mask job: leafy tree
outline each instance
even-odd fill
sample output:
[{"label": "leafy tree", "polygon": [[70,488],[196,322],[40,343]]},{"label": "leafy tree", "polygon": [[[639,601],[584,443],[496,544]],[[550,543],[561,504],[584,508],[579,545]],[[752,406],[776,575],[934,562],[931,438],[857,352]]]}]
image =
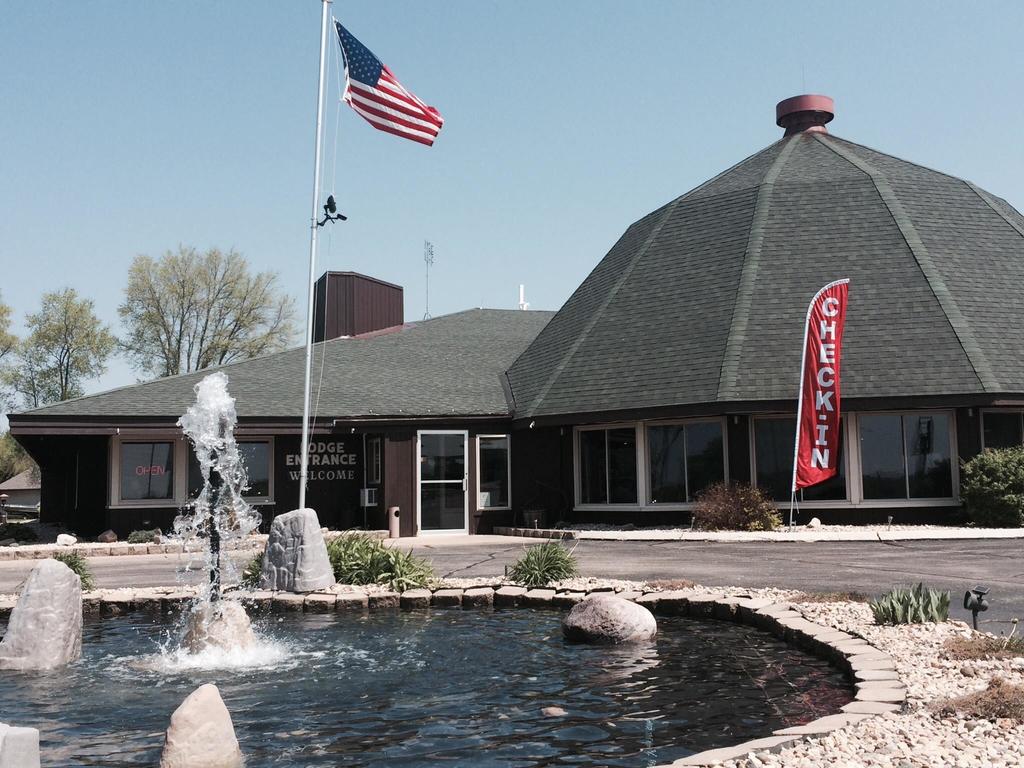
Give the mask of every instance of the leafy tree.
[{"label": "leafy tree", "polygon": [[0,299],[0,411],[5,410],[8,404],[8,394],[6,390],[7,378],[7,364],[4,362],[12,357],[17,345],[17,338],[10,331],[12,309]]},{"label": "leafy tree", "polygon": [[84,395],[83,381],[104,374],[107,360],[116,347],[116,339],[94,313],[92,300],[80,298],[74,288],[65,289],[43,294],[41,310],[26,317],[26,327],[30,334],[17,345],[16,363],[6,374],[6,379],[29,408]]},{"label": "leafy tree", "polygon": [[0,483],[28,469],[34,468],[35,464],[24,450],[8,432],[4,432],[0,437]]},{"label": "leafy tree", "polygon": [[124,301],[118,309],[127,334],[120,344],[136,368],[153,375],[165,376],[188,372],[281,350],[289,344],[293,336],[294,301],[277,290],[277,275],[271,272],[251,273],[244,257],[235,251],[222,252],[215,248],[200,254],[195,248],[180,246],[176,252],[167,252],[158,259],[143,255],[137,256],[130,267]]}]

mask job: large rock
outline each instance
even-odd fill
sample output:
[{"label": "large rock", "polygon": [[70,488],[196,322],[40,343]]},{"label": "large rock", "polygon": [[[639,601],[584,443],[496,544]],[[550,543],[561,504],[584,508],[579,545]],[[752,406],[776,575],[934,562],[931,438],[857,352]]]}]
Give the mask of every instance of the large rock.
[{"label": "large rock", "polygon": [[314,510],[306,508],[292,511],[276,517],[271,528],[263,561],[260,588],[266,590],[301,592],[311,592],[332,586],[335,581],[317,516]]},{"label": "large rock", "polygon": [[109,529],[96,536],[96,541],[100,543],[114,543],[118,541],[117,533]]},{"label": "large rock", "polygon": [[563,634],[568,641],[579,642],[615,644],[647,640],[655,636],[657,629],[657,623],[652,613],[646,608],[630,601],[608,594],[599,594],[590,596],[573,606],[563,621]]},{"label": "large rock", "polygon": [[57,534],[56,543],[59,546],[65,547],[72,546],[77,543],[77,538],[69,534]]},{"label": "large rock", "polygon": [[255,643],[255,638],[248,615],[241,604],[233,600],[229,601],[220,600],[214,603],[204,603],[194,606],[187,616],[183,644],[191,653],[197,653],[207,648],[215,648],[226,650],[251,648]]},{"label": "large rock", "polygon": [[0,768],[40,768],[39,731],[33,728],[14,727],[0,722]]},{"label": "large rock", "polygon": [[160,761],[160,768],[239,768],[244,764],[229,712],[223,702],[215,685],[205,683],[188,696],[171,716]]},{"label": "large rock", "polygon": [[6,634],[0,644],[0,669],[49,669],[65,665],[79,657],[81,653],[82,613],[81,580],[71,569],[54,559],[40,560],[31,572],[11,614]]}]

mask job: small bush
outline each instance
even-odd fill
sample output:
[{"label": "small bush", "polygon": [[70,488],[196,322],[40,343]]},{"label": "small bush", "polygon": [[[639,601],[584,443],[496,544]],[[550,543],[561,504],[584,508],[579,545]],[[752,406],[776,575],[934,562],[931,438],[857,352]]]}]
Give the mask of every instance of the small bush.
[{"label": "small bush", "polygon": [[700,530],[712,531],[719,530],[770,531],[779,527],[782,522],[781,515],[773,502],[764,491],[746,484],[733,484],[719,483],[708,488],[699,495],[693,514],[694,527]]},{"label": "small bush", "polygon": [[127,539],[127,543],[131,544],[152,543],[156,537],[162,534],[161,529],[157,528],[150,530],[136,530],[131,532]]},{"label": "small bush", "polygon": [[969,520],[978,526],[987,527],[1021,527],[1024,523],[1024,446],[995,450],[989,449],[963,464],[960,476],[961,496]]},{"label": "small bush", "polygon": [[992,677],[986,689],[958,697],[946,699],[935,703],[931,709],[941,716],[953,716],[957,715],[971,719],[982,719],[992,721],[1003,718],[1018,720],[1024,720],[1024,686],[1011,684],[998,677]]},{"label": "small bush", "polygon": [[572,577],[578,573],[577,561],[573,553],[567,550],[556,541],[549,541],[529,548],[511,568],[508,575],[511,579],[528,587],[542,587],[556,581]]},{"label": "small bush", "polygon": [[1024,638],[1018,637],[998,637],[990,635],[976,635],[969,637],[957,637],[948,639],[945,644],[945,650],[948,657],[957,660],[994,659],[1000,659],[1024,656]]},{"label": "small bush", "polygon": [[34,529],[28,525],[17,523],[7,523],[0,526],[0,540],[13,539],[19,543],[28,543],[38,541],[38,535]]},{"label": "small bush", "polygon": [[381,540],[363,533],[345,533],[327,544],[328,553],[335,577],[339,583],[357,585],[378,584],[399,592],[414,588],[425,587],[434,576],[432,567],[428,561],[400,549],[385,546]]},{"label": "small bush", "polygon": [[241,587],[247,589],[258,589],[260,584],[262,571],[262,566],[265,550],[263,550],[253,555],[242,571],[240,582]]},{"label": "small bush", "polygon": [[59,553],[53,554],[53,559],[63,563],[80,577],[81,583],[81,589],[84,591],[91,591],[95,586],[95,580],[85,558],[77,552],[73,551]]},{"label": "small bush", "polygon": [[911,589],[895,588],[879,599],[870,601],[869,604],[877,624],[909,624],[913,623],[944,622],[949,618],[950,592],[930,589],[920,583]]}]

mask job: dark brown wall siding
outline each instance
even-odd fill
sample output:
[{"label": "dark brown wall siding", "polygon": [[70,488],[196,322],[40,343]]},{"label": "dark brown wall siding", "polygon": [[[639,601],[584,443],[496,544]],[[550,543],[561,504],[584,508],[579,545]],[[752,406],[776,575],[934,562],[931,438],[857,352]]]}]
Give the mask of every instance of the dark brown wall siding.
[{"label": "dark brown wall siding", "polygon": [[352,336],[401,325],[404,320],[404,305],[403,288],[354,273],[327,272],[316,282],[314,294],[314,340],[318,342],[344,336]]},{"label": "dark brown wall siding", "polygon": [[415,455],[416,435],[414,431],[403,431],[386,434],[384,442],[383,483],[384,506],[385,512],[391,507],[396,506],[400,508],[400,533],[403,537],[416,535],[415,484]]},{"label": "dark brown wall siding", "polygon": [[729,473],[730,482],[750,483],[751,477],[751,470],[750,461],[751,457],[749,429],[750,418],[746,416],[726,417],[727,429]]}]

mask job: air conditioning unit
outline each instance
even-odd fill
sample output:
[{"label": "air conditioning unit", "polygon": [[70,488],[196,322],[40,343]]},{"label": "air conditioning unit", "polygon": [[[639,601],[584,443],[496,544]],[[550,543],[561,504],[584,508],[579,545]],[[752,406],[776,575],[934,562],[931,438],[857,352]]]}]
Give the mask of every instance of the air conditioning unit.
[{"label": "air conditioning unit", "polygon": [[378,505],[377,496],[378,488],[362,488],[360,491],[360,507],[374,507]]}]

